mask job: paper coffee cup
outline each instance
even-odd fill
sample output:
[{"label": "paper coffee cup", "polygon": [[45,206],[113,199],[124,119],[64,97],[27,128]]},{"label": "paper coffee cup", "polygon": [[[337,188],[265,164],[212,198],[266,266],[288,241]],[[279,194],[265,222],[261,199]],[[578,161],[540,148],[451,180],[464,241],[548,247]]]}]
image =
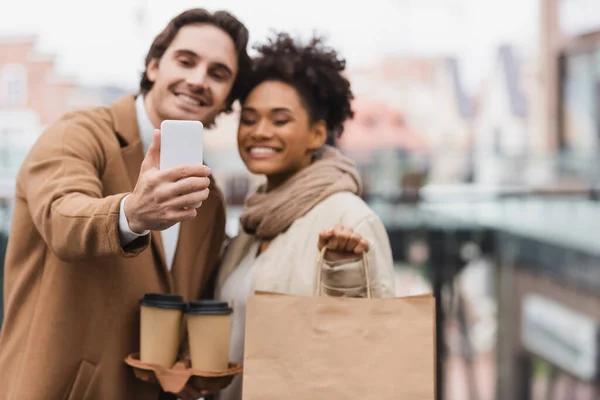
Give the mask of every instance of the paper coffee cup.
[{"label": "paper coffee cup", "polygon": [[227,370],[229,363],[229,352],[232,310],[226,302],[210,300],[197,300],[188,304],[187,315],[187,325],[191,357],[192,368],[196,370],[207,371],[212,371]]},{"label": "paper coffee cup", "polygon": [[146,294],[141,301],[140,356],[140,361],[147,363],[159,365],[168,368],[172,367],[177,360],[179,346],[181,326],[181,318],[186,305],[183,300],[182,296],[163,294]]}]

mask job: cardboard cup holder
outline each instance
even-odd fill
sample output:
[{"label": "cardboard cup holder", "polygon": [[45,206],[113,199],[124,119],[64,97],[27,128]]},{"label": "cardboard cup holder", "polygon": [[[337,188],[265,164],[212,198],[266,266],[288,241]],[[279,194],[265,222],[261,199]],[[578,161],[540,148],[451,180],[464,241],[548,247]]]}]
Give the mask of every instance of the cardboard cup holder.
[{"label": "cardboard cup holder", "polygon": [[132,368],[136,377],[140,380],[149,383],[158,383],[164,391],[172,393],[180,393],[188,382],[193,387],[198,390],[206,390],[210,392],[215,392],[226,388],[232,381],[234,377],[242,372],[243,368],[241,364],[230,363],[228,369],[217,371],[202,371],[191,369],[189,361],[177,361],[173,367],[167,368],[157,365],[140,362],[139,353],[132,353],[125,359],[125,363]]}]

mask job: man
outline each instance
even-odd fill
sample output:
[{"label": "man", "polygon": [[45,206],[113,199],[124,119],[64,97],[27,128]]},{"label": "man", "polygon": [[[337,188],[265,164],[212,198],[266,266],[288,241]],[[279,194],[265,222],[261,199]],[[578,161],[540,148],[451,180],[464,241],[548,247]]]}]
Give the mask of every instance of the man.
[{"label": "man", "polygon": [[[110,106],[68,114],[48,129],[31,150],[17,177],[16,202],[5,268],[5,318],[0,335],[0,400],[157,399],[164,396],[157,385],[144,383],[136,379],[123,360],[128,354],[139,350],[139,299],[148,292],[179,293],[188,301],[204,296],[209,276],[215,269],[224,235],[225,215],[222,195],[209,178],[208,167],[188,166],[166,171],[158,170],[160,139],[156,129],[164,119],[199,120],[209,126],[220,112],[231,110],[231,105],[242,93],[250,62],[246,51],[248,32],[242,23],[226,12],[210,13],[201,9],[193,9],[176,16],[155,39],[146,58],[140,96],[122,98]],[[192,206],[202,201],[198,210]]]}]

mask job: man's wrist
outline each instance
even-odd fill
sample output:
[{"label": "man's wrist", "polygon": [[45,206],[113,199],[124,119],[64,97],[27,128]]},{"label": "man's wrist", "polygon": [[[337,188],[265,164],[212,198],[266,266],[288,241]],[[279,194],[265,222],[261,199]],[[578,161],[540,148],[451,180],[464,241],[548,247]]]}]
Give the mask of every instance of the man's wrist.
[{"label": "man's wrist", "polygon": [[121,245],[125,246],[129,244],[139,237],[147,235],[150,231],[144,231],[141,233],[132,229],[127,218],[125,210],[125,205],[127,200],[130,195],[126,195],[121,201],[119,213],[119,233]]},{"label": "man's wrist", "polygon": [[127,223],[128,227],[131,231],[133,233],[139,236],[145,235],[149,233],[149,230],[145,230],[136,220],[131,210],[128,210],[127,204],[127,200],[131,200],[130,199],[132,195],[130,194],[123,199],[123,209]]}]

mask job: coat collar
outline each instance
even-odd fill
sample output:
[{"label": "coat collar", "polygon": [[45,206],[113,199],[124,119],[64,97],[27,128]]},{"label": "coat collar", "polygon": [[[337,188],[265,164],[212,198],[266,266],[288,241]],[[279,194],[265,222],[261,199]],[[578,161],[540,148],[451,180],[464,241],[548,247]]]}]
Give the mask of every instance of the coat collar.
[{"label": "coat collar", "polygon": [[[121,150],[123,159],[125,163],[130,183],[130,190],[133,190],[138,179],[142,163],[145,156],[139,130],[139,126],[135,104],[135,97],[132,95],[127,95],[120,98],[113,103],[110,108],[115,130],[121,144]],[[168,270],[160,232],[152,231],[152,246],[157,255],[161,269],[167,279],[169,287],[172,291],[173,285],[172,277]]]}]

